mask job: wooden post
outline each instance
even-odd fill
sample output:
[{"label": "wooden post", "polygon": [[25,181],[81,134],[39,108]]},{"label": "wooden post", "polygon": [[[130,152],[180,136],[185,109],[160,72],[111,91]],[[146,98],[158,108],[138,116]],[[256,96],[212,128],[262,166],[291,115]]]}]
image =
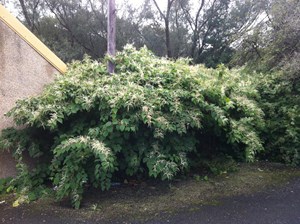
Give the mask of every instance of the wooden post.
[{"label": "wooden post", "polygon": [[[115,0],[108,0],[108,14],[107,33],[107,51],[108,55],[113,56],[115,56],[116,42],[116,17]],[[108,65],[108,71],[110,74],[114,73],[114,71],[115,65],[111,62],[109,60]]]}]

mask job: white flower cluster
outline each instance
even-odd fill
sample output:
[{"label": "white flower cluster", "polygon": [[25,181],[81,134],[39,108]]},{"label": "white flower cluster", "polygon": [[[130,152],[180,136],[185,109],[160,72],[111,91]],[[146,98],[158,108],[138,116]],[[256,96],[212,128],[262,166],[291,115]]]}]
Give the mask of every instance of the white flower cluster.
[{"label": "white flower cluster", "polygon": [[95,140],[94,139],[91,143],[92,148],[95,154],[100,154],[104,155],[105,159],[106,161],[108,157],[112,154],[110,149],[105,146],[102,142]]},{"label": "white flower cluster", "polygon": [[80,136],[73,138],[69,138],[68,140],[64,142],[61,148],[68,148],[76,144],[81,144],[85,145],[86,148],[90,148],[95,155],[95,156],[99,157],[101,154],[104,158],[104,160],[107,160],[109,156],[113,155],[112,154],[112,151],[101,142],[88,136]]}]

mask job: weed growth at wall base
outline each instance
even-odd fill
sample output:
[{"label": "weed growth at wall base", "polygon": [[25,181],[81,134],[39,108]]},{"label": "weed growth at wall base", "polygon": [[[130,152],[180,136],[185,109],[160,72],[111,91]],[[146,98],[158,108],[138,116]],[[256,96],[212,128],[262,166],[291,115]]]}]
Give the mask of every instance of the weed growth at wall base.
[{"label": "weed growth at wall base", "polygon": [[[0,140],[0,147],[4,150],[11,149],[19,163],[21,173],[16,179],[25,184],[28,190],[50,183],[54,186],[58,200],[69,196],[75,208],[79,208],[86,184],[106,190],[110,188],[111,180],[117,175],[139,175],[167,180],[172,179],[176,174],[187,171],[191,164],[197,164],[197,159],[206,154],[226,154],[253,162],[257,153],[263,150],[260,134],[264,127],[264,114],[257,103],[260,98],[255,77],[244,74],[237,70],[229,70],[222,66],[214,70],[199,65],[190,67],[188,59],[172,61],[154,56],[149,50],[143,48],[138,51],[130,46],[128,46],[113,59],[116,65],[116,74],[108,75],[106,66],[108,58],[101,62],[86,58],[81,62],[71,64],[66,75],[57,77],[55,82],[47,87],[40,96],[18,101],[16,105],[8,114],[19,125],[26,125],[27,128],[21,130],[9,129],[3,131]],[[30,156],[36,158],[37,164],[36,168],[29,172],[22,155],[26,150]],[[212,138],[214,143],[208,143]]]}]

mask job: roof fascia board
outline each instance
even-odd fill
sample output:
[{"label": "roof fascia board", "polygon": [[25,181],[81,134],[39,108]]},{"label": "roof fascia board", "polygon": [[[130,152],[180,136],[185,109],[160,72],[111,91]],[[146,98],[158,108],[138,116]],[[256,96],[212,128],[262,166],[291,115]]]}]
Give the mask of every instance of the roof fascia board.
[{"label": "roof fascia board", "polygon": [[67,65],[60,59],[44,44],[30,31],[16,18],[3,6],[0,3],[0,20],[2,21],[16,33],[46,60],[53,66],[61,73],[65,73],[67,69]]}]

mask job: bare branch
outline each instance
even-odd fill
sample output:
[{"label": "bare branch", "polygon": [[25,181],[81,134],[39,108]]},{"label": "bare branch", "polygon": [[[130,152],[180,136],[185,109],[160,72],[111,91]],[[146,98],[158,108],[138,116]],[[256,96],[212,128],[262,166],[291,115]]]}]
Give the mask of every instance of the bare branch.
[{"label": "bare branch", "polygon": [[19,0],[21,6],[26,22],[31,30],[32,32],[32,23],[30,17],[29,17],[27,9],[25,5],[24,0]]},{"label": "bare branch", "polygon": [[161,10],[156,1],[157,0],[153,0],[153,1],[161,16],[164,20],[166,20],[166,16],[164,14]]}]

